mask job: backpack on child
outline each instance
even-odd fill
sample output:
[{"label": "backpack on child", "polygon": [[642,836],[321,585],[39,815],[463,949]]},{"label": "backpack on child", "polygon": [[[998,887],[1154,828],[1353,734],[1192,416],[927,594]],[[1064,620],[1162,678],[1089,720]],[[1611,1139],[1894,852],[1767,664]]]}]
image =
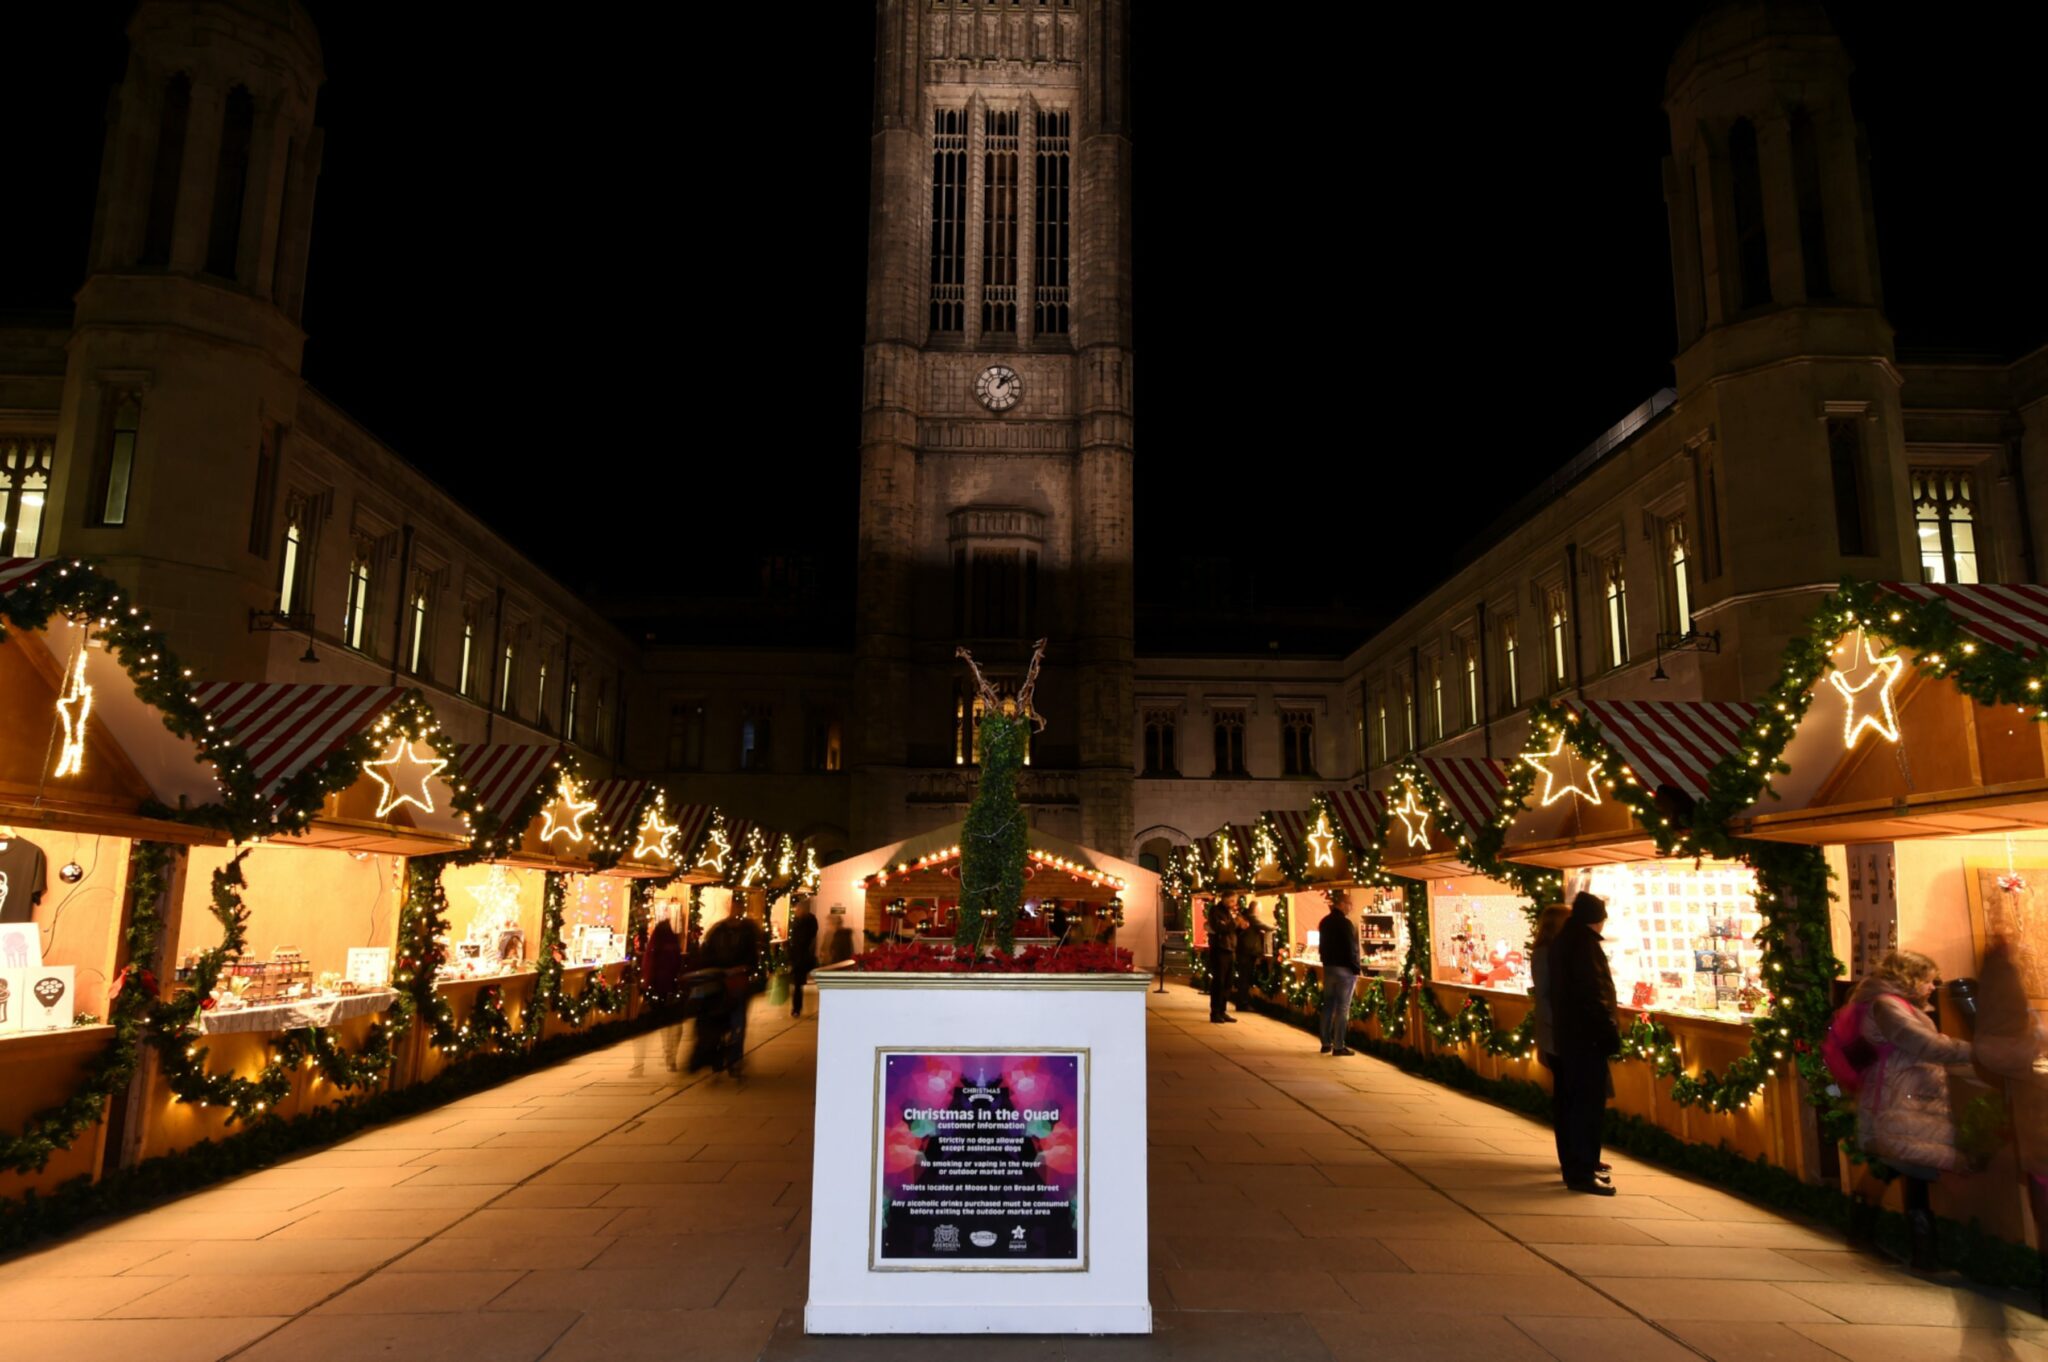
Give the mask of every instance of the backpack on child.
[{"label": "backpack on child", "polygon": [[1820,1048],[1822,1059],[1837,1085],[1844,1093],[1854,1094],[1862,1087],[1865,1075],[1882,1057],[1880,1050],[1863,1037],[1863,1027],[1872,1003],[1865,1001],[1845,1004],[1834,1015]]}]

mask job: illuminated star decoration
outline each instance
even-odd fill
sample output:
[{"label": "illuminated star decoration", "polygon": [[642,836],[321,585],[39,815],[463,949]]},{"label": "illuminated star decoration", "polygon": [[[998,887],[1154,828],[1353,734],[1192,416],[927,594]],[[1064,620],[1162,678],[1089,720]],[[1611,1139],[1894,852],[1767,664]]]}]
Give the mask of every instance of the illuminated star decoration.
[{"label": "illuminated star decoration", "polygon": [[800,881],[803,893],[807,896],[814,895],[822,880],[822,870],[816,858],[815,847],[805,847],[805,862]]},{"label": "illuminated star decoration", "polygon": [[65,689],[56,702],[56,707],[63,731],[63,741],[53,775],[58,778],[79,774],[82,770],[87,723],[93,701],[93,691],[85,678],[86,658],[82,646],[66,680]]},{"label": "illuminated star decoration", "polygon": [[1278,845],[1270,831],[1262,824],[1257,830],[1255,839],[1258,856],[1258,863],[1261,868],[1276,865],[1278,856]]},{"label": "illuminated star decoration", "polygon": [[1334,868],[1334,855],[1336,840],[1328,820],[1328,814],[1319,813],[1315,826],[1305,838],[1311,853],[1312,866]]},{"label": "illuminated star decoration", "polygon": [[419,756],[412,740],[400,738],[394,740],[381,759],[366,763],[364,769],[381,787],[381,795],[373,817],[384,818],[400,806],[409,803],[429,815],[436,810],[427,784],[449,764],[447,759]]},{"label": "illuminated star decoration", "polygon": [[1413,785],[1404,781],[1402,787],[1402,802],[1390,806],[1390,811],[1403,822],[1408,846],[1426,848],[1429,844],[1429,823],[1432,811],[1421,802]]},{"label": "illuminated star decoration", "polygon": [[[1891,693],[1904,669],[1904,660],[1895,653],[1877,657],[1864,630],[1858,629],[1856,649],[1868,670],[1860,682],[1851,684],[1840,667],[1831,671],[1827,680],[1841,695],[1845,703],[1844,748],[1853,750],[1866,726],[1894,744],[1901,736]],[[1875,684],[1877,690],[1876,704],[1859,712],[1859,698]]]},{"label": "illuminated star decoration", "polygon": [[707,868],[718,874],[723,875],[726,860],[731,850],[731,843],[721,817],[713,821],[703,855],[699,858],[699,868]]},{"label": "illuminated star decoration", "polygon": [[491,875],[482,886],[471,886],[469,891],[476,899],[482,912],[485,925],[516,923],[519,915],[519,883],[503,866],[492,867]]},{"label": "illuminated star decoration", "polygon": [[[1601,803],[1597,779],[1603,763],[1595,762],[1588,767],[1583,789],[1572,774],[1573,754],[1567,751],[1565,734],[1560,730],[1552,747],[1548,752],[1533,751],[1523,753],[1519,759],[1542,774],[1544,783],[1539,802],[1546,807],[1568,794],[1577,794],[1596,806]],[[1562,758],[1565,775],[1562,780],[1550,763]]]},{"label": "illuminated star decoration", "polygon": [[739,881],[739,887],[749,887],[760,882],[767,874],[766,860],[767,850],[765,837],[757,827],[749,833],[748,842],[749,859]]},{"label": "illuminated star decoration", "polygon": [[1218,834],[1216,843],[1217,849],[1216,855],[1217,871],[1222,872],[1234,872],[1233,847],[1235,841],[1227,830]]},{"label": "illuminated star decoration", "polygon": [[658,797],[643,818],[632,855],[636,859],[652,856],[663,861],[673,860],[673,841],[679,832],[679,825],[663,821],[665,801]]},{"label": "illuminated star decoration", "polygon": [[543,843],[564,835],[571,844],[580,843],[585,839],[582,821],[597,808],[596,801],[584,799],[582,788],[575,778],[565,775],[561,780],[556,797],[544,811],[545,821],[541,837]]}]

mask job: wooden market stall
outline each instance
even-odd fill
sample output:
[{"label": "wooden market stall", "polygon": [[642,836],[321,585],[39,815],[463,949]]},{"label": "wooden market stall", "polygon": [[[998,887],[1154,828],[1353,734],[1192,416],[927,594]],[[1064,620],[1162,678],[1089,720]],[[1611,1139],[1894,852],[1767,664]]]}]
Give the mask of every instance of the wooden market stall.
[{"label": "wooden market stall", "polygon": [[1320,978],[1319,923],[1340,894],[1355,903],[1364,978],[1398,979],[1406,965],[1410,937],[1401,885],[1379,869],[1374,854],[1383,828],[1386,802],[1384,794],[1361,787],[1318,791],[1307,811],[1277,816],[1294,825],[1285,832],[1296,848],[1289,888],[1292,895],[1289,953],[1298,968]]}]

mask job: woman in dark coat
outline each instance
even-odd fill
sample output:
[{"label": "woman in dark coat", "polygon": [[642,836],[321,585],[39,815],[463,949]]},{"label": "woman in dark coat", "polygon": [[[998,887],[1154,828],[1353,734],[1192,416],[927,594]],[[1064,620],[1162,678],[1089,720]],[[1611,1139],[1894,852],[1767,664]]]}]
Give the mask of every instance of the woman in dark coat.
[{"label": "woman in dark coat", "polygon": [[1550,1024],[1555,1048],[1553,1105],[1556,1149],[1566,1185],[1576,1192],[1605,1196],[1615,1195],[1613,1185],[1602,1177],[1601,1139],[1610,1082],[1608,1062],[1620,1050],[1615,991],[1600,934],[1607,916],[1605,901],[1584,891],[1574,898],[1570,919],[1548,950]]}]

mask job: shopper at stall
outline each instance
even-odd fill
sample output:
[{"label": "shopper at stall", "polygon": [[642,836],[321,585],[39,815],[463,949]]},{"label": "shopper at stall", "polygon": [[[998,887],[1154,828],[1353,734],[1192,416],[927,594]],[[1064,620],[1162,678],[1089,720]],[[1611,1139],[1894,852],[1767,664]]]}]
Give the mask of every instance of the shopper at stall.
[{"label": "shopper at stall", "polygon": [[787,942],[787,956],[790,978],[791,1016],[801,1018],[803,1011],[803,993],[810,974],[817,967],[818,922],[808,899],[793,903]]},{"label": "shopper at stall", "polygon": [[717,1072],[736,1071],[743,1056],[747,1006],[751,991],[751,977],[762,952],[761,931],[744,913],[744,899],[734,894],[725,917],[706,931],[701,951],[703,986],[692,992],[699,1004],[695,1041],[688,1066],[690,1073],[707,1066]]},{"label": "shopper at stall", "polygon": [[854,954],[854,939],[852,929],[845,923],[846,911],[843,906],[835,905],[828,913],[826,926],[822,934],[821,963],[825,965],[837,964],[851,959]]},{"label": "shopper at stall", "polygon": [[[1993,940],[1979,968],[1973,1045],[1977,1065],[2003,1084],[2017,1156],[2032,1213],[2037,1250],[2048,1244],[2048,1072],[2042,1071],[2048,1054],[2048,1029],[2030,1006],[2012,941],[2002,937]],[[2044,1274],[2041,1288],[2043,1305],[2048,1307],[2048,1274]]]},{"label": "shopper at stall", "polygon": [[1556,1049],[1552,1007],[1552,992],[1548,964],[1556,940],[1570,920],[1570,909],[1561,904],[1554,904],[1543,909],[1537,921],[1530,954],[1532,1013],[1532,1025],[1539,1061],[1546,1069],[1555,1069]]},{"label": "shopper at stall", "polygon": [[1851,993],[1848,1008],[1861,1008],[1860,1035],[1874,1057],[1863,1071],[1857,1097],[1858,1145],[1906,1179],[1904,1187],[1912,1267],[1928,1271],[1937,1265],[1929,1189],[1940,1174],[1964,1169],[1951,1108],[1947,1066],[1971,1062],[1971,1044],[1938,1032],[1926,1010],[1939,981],[1937,965],[1923,954],[1902,950],[1889,953]]},{"label": "shopper at stall", "polygon": [[1601,1135],[1610,1087],[1609,1060],[1620,1051],[1620,1035],[1615,1016],[1615,991],[1600,934],[1608,915],[1604,899],[1583,891],[1575,897],[1570,916],[1547,955],[1554,1050],[1554,1129],[1559,1162],[1566,1186],[1577,1192],[1605,1196],[1616,1195],[1612,1184],[1600,1176]]},{"label": "shopper at stall", "polygon": [[1235,892],[1209,901],[1206,912],[1207,946],[1207,963],[1210,979],[1210,1022],[1215,1023],[1236,1022],[1227,1013],[1227,1004],[1233,990],[1239,919]]},{"label": "shopper at stall", "polygon": [[[683,960],[682,941],[674,927],[671,910],[665,908],[657,911],[647,937],[644,953],[643,999],[651,1007],[674,1006],[679,999]],[[677,1067],[683,1020],[679,1010],[673,1022],[660,1030],[659,1043],[666,1068],[673,1070]],[[643,1031],[636,1040],[631,1076],[644,1073],[645,1051],[652,1042],[653,1033]]]},{"label": "shopper at stall", "polygon": [[1258,962],[1265,953],[1266,928],[1258,917],[1255,903],[1243,903],[1238,910],[1238,930],[1235,961],[1235,1004],[1240,1014],[1250,1006],[1252,986],[1256,979]]},{"label": "shopper at stall", "polygon": [[1330,909],[1318,926],[1324,993],[1321,1026],[1321,1053],[1346,1056],[1353,1053],[1348,1044],[1351,997],[1362,968],[1359,937],[1347,896],[1339,891],[1329,894]]}]

